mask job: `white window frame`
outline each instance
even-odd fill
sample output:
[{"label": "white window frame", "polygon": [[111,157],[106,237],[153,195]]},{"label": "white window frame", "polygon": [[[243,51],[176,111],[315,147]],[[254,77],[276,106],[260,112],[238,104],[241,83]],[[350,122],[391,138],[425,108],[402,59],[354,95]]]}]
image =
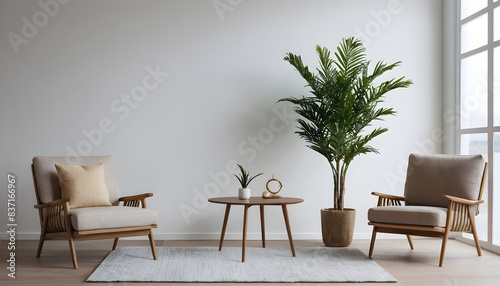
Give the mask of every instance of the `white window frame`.
[{"label": "white window frame", "polygon": [[[443,34],[451,32],[452,43],[455,43],[454,47],[443,43],[443,51],[445,55],[448,50],[455,56],[455,60],[452,64],[444,55],[443,64],[443,72],[450,72],[455,78],[455,86],[446,85],[446,75],[443,76],[444,80],[444,113],[450,107],[449,103],[456,102],[453,112],[459,116],[454,116],[455,120],[451,124],[444,121],[445,129],[449,135],[454,135],[455,139],[454,143],[445,144],[444,149],[451,153],[460,153],[461,147],[461,136],[465,134],[476,134],[480,133],[487,134],[488,142],[488,158],[484,158],[488,161],[488,174],[493,174],[493,169],[495,168],[493,159],[494,151],[493,137],[495,132],[500,132],[500,126],[494,126],[494,93],[493,89],[494,49],[500,46],[500,40],[494,41],[494,33],[493,29],[494,21],[493,16],[494,8],[500,6],[500,1],[488,0],[487,7],[461,20],[460,15],[461,0],[457,1],[443,1]],[[488,110],[487,127],[473,128],[461,128],[461,119],[460,115],[461,105],[460,101],[461,97],[460,86],[461,74],[461,60],[468,57],[485,51],[487,51],[488,63],[487,68]],[[486,45],[461,54],[460,50],[461,44],[460,33],[462,25],[485,14],[488,14],[488,41]],[[488,175],[488,189],[484,190],[488,195],[488,228],[488,232],[487,241],[481,241],[481,247],[500,254],[500,246],[493,244],[493,227],[494,219],[493,215],[494,189],[494,179],[492,175]],[[462,237],[457,237],[458,240],[473,244],[472,240]],[[451,31],[450,22],[454,18],[453,30]],[[453,94],[454,99],[449,98]],[[495,182],[500,184],[500,177],[499,182]]]}]

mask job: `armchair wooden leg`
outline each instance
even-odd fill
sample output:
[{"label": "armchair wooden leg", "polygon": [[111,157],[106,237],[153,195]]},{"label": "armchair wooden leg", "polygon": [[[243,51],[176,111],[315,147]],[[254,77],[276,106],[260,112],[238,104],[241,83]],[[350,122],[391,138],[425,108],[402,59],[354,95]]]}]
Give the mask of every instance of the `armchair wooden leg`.
[{"label": "armchair wooden leg", "polygon": [[370,259],[372,256],[374,247],[376,236],[376,226],[373,227],[371,242],[370,244],[369,255]]},{"label": "armchair wooden leg", "polygon": [[154,239],[153,236],[153,232],[151,228],[149,231],[149,239],[152,252],[154,259],[155,260],[157,260],[157,256],[156,252]]},{"label": "armchair wooden leg", "polygon": [[474,227],[473,231],[473,235],[478,256],[482,256],[482,253],[481,248],[479,242],[479,241],[476,230],[475,229]]},{"label": "armchair wooden leg", "polygon": [[73,237],[71,220],[68,213],[69,211],[69,203],[65,201],[63,208],[64,212],[65,222],[66,231],[68,236],[68,240],[70,251],[71,252],[74,269],[78,268],[77,260]]},{"label": "armchair wooden leg", "polygon": [[447,242],[450,230],[449,231],[449,227],[447,227],[443,238],[440,257],[439,263],[439,267],[442,267],[443,265],[444,258]]},{"label": "armchair wooden leg", "polygon": [[445,228],[445,232],[443,236],[440,258],[439,263],[439,267],[442,267],[443,264],[446,247],[447,241],[451,227],[451,223],[452,215],[454,208],[455,205],[451,200],[448,208]]},{"label": "armchair wooden leg", "polygon": [[39,243],[36,256],[38,258],[40,257],[42,249],[44,244],[45,236],[45,232],[42,231],[41,235],[40,236]]},{"label": "armchair wooden leg", "polygon": [[469,205],[469,211],[468,213],[471,225],[471,231],[473,235],[478,256],[482,256],[482,252],[480,246],[478,237],[475,225],[475,220],[471,213],[471,208]]},{"label": "armchair wooden leg", "polygon": [[44,222],[43,222],[40,236],[39,243],[36,256],[38,258],[40,257],[41,253],[44,243],[45,238],[47,231],[47,225],[46,218]]},{"label": "armchair wooden leg", "polygon": [[115,238],[113,245],[112,250],[115,250],[117,246],[119,240],[118,236],[117,238]]},{"label": "armchair wooden leg", "polygon": [[411,250],[414,250],[414,248],[411,236],[410,235],[406,235],[410,246]]},{"label": "armchair wooden leg", "polygon": [[68,239],[70,250],[72,256],[72,260],[74,268],[74,269],[78,269],[77,259],[76,254],[74,243],[73,237],[70,234]]}]

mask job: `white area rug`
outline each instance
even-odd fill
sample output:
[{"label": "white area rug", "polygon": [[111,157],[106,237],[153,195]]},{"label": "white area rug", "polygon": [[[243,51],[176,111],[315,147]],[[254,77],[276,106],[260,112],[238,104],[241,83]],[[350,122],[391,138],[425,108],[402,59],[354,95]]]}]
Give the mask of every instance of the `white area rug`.
[{"label": "white area rug", "polygon": [[224,247],[220,253],[216,247],[157,247],[158,260],[153,260],[149,247],[121,247],[111,252],[86,281],[93,282],[397,282],[394,278],[374,261],[370,259],[358,249],[352,248],[335,248],[321,247],[296,249],[296,257],[292,257],[290,248],[265,248],[247,247],[246,254],[246,262],[241,263],[241,247]]}]

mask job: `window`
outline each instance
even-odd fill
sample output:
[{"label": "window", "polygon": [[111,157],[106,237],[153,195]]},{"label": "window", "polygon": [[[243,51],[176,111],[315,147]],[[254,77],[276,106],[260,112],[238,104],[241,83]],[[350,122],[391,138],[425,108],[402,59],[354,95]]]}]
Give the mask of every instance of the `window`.
[{"label": "window", "polygon": [[460,122],[458,130],[458,142],[461,154],[481,154],[489,163],[488,176],[483,195],[485,202],[480,208],[480,214],[475,218],[479,239],[494,245],[500,246],[500,0],[461,0],[459,5],[458,14],[459,39],[458,56],[459,89],[458,98],[460,106]]}]

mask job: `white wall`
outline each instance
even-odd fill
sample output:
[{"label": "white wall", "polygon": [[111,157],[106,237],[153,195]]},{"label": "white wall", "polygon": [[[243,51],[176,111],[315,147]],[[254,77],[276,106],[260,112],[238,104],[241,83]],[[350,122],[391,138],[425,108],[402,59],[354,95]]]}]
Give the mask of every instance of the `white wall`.
[{"label": "white wall", "polygon": [[[17,176],[17,204],[18,238],[36,238],[39,228],[30,170],[31,158],[36,155],[66,155],[70,149],[81,154],[113,154],[122,195],[155,192],[147,207],[159,211],[159,227],[156,231],[156,239],[218,239],[224,211],[223,205],[208,205],[202,195],[204,191],[211,196],[235,196],[238,186],[235,178],[225,170],[228,162],[237,161],[253,172],[265,172],[250,185],[258,196],[274,173],[283,183],[282,195],[305,198],[305,203],[288,207],[295,239],[320,239],[320,208],[332,206],[332,180],[327,162],[319,155],[305,147],[305,143],[294,134],[296,117],[287,103],[276,104],[281,97],[306,95],[305,82],[283,58],[287,52],[299,53],[307,64],[316,66],[315,44],[334,49],[343,37],[356,36],[363,38],[370,60],[392,62],[401,60],[404,64],[385,78],[406,76],[416,82],[409,89],[394,91],[385,102],[399,113],[382,123],[391,130],[372,143],[382,153],[366,155],[356,158],[348,174],[346,206],[357,209],[356,237],[368,237],[372,227],[367,226],[366,211],[377,203],[370,191],[402,194],[406,158],[410,152],[440,152],[442,143],[434,133],[442,129],[442,9],[440,1],[343,0],[207,1],[73,1],[55,6],[54,1],[40,0],[49,4],[46,13],[36,1],[16,1],[0,0],[0,150],[0,174],[2,190],[6,190],[8,172]],[[267,213],[267,232],[270,239],[284,239],[286,235],[280,209],[268,208]],[[240,239],[242,211],[234,206],[227,230],[227,238]],[[252,208],[249,226],[249,238],[259,239],[258,210]],[[138,101],[127,104],[122,95],[140,92],[145,87],[151,89]],[[0,215],[7,220],[6,192],[1,192]],[[107,122],[111,124],[100,139],[94,129]],[[148,69],[159,70],[159,82],[147,77]],[[182,215],[181,209],[195,211],[191,216]],[[85,132],[95,134],[93,142],[85,136]],[[259,145],[252,145],[252,138],[257,138]]]}]

